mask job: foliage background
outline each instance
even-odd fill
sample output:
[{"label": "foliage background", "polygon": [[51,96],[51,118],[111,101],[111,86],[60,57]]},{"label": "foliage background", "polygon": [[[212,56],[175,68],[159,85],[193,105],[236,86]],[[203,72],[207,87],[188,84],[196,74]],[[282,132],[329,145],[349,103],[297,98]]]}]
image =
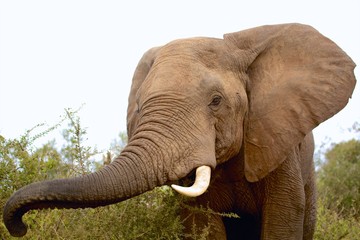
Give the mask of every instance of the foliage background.
[{"label": "foliage background", "polygon": [[[320,163],[318,167],[317,177],[318,199],[318,205],[317,226],[315,234],[315,239],[360,239],[360,160],[360,140],[357,138],[345,142],[333,143],[330,147],[324,151],[324,161],[317,159]],[[360,123],[354,123],[352,131],[360,134]]]},{"label": "foliage background", "polygon": [[[120,203],[94,209],[29,211],[24,217],[24,221],[29,225],[28,234],[21,239],[146,239],[180,239],[184,237],[182,233],[183,226],[178,215],[179,209],[184,206],[184,199],[177,195],[168,187],[159,187],[154,190]],[[122,133],[111,143],[109,149],[100,162],[94,160],[99,151],[95,148],[86,145],[86,130],[82,126],[76,110],[66,109],[65,114],[59,124],[46,129],[44,125],[39,125],[27,131],[17,139],[8,139],[0,135],[0,209],[1,216],[6,201],[15,190],[33,182],[49,179],[73,177],[93,172],[110,163],[112,158],[117,155],[126,144],[126,134]],[[360,145],[359,139],[353,139],[346,142],[334,143],[328,148],[323,148],[316,154],[318,195],[318,218],[315,239],[360,239]],[[48,142],[39,147],[34,147],[34,142],[61,127],[64,139],[63,145],[59,148],[54,140]],[[0,239],[14,239],[8,233],[2,221],[0,221]],[[207,234],[207,228],[201,232],[193,232],[190,237],[194,239],[203,239]],[[353,131],[360,132],[359,124],[354,124]],[[33,133],[40,128],[40,134]],[[207,214],[215,214],[209,210]]]}]

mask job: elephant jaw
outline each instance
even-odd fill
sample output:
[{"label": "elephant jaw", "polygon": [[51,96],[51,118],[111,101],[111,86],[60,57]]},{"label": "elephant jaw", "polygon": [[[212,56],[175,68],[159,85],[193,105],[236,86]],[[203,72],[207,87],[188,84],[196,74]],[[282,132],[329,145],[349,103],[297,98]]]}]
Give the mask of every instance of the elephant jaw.
[{"label": "elephant jaw", "polygon": [[208,166],[201,166],[196,169],[196,176],[195,181],[193,185],[189,187],[184,187],[173,184],[171,186],[174,190],[183,195],[190,197],[195,197],[199,196],[204,193],[207,189],[209,185],[211,176],[211,168]]}]

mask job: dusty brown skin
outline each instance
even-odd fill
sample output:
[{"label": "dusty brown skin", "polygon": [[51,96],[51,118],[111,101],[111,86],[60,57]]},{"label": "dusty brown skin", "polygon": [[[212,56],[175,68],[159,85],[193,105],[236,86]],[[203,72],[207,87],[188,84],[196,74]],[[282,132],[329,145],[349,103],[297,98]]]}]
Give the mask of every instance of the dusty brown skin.
[{"label": "dusty brown skin", "polygon": [[[182,179],[199,166],[206,165],[212,168],[212,178],[208,190],[193,201],[194,205],[210,206],[213,210],[221,212],[235,212],[243,217],[239,219],[223,219],[219,216],[213,216],[210,239],[242,238],[247,239],[312,239],[315,223],[315,196],[312,129],[341,110],[347,103],[355,86],[354,63],[339,47],[309,26],[296,24],[265,26],[225,35],[224,39],[196,38],[173,41],[167,45],[149,50],[142,58],[135,72],[129,98],[128,115],[128,127],[129,143],[117,159],[99,172],[81,178],[57,180],[31,184],[14,193],[5,206],[3,219],[12,236],[23,236],[27,229],[20,219],[29,209],[96,207],[121,201],[170,182]],[[190,228],[194,220],[200,229],[204,221],[204,216],[196,214],[186,219]],[[187,217],[189,213],[183,211],[182,216]]]}]

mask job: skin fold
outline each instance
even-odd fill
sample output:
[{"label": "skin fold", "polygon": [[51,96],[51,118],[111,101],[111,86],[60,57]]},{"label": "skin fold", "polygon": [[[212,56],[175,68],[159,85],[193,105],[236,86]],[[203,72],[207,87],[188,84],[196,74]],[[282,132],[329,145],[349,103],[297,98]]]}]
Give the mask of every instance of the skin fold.
[{"label": "skin fold", "polygon": [[29,209],[97,207],[125,200],[159,186],[183,179],[199,167],[208,165],[211,169],[210,185],[203,194],[192,199],[191,205],[207,207],[219,212],[233,212],[241,215],[239,219],[223,218],[216,214],[209,216],[184,209],[181,214],[189,233],[194,225],[200,230],[207,224],[212,224],[209,239],[312,239],[316,218],[316,203],[313,155],[314,147],[312,129],[344,108],[355,87],[354,63],[337,45],[309,26],[298,24],[284,24],[264,26],[224,35],[224,39],[206,38],[195,38],[176,40],[165,45],[151,49],[144,54],[135,71],[130,92],[127,119],[129,142],[119,157],[100,171],[83,177],[42,182],[28,185],[14,193],[5,206],[3,219],[10,233],[15,236],[22,236],[27,232],[21,218]]}]

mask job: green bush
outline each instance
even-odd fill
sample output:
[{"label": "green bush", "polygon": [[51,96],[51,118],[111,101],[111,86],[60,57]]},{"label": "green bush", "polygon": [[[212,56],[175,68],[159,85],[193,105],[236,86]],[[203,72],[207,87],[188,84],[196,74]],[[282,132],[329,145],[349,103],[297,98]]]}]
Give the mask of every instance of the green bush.
[{"label": "green bush", "polygon": [[327,206],[327,199],[318,199],[317,220],[317,224],[314,239],[319,240],[335,240],[339,239],[350,240],[360,239],[360,224],[358,220],[353,216],[349,216],[339,215],[336,210],[330,209]]},{"label": "green bush", "polygon": [[336,144],[325,154],[326,161],[318,173],[318,186],[319,196],[326,200],[324,203],[328,208],[336,210],[339,215],[347,216],[352,215],[359,218],[360,200],[360,141],[354,139],[349,141]]},{"label": "green bush", "polygon": [[[360,239],[360,173],[360,140],[353,139],[349,141],[333,144],[325,153],[325,161],[321,164],[317,174],[318,198],[318,204],[317,225],[315,234],[315,238],[320,240],[324,239]],[[360,132],[359,126],[355,124],[354,129],[358,132]]]}]

